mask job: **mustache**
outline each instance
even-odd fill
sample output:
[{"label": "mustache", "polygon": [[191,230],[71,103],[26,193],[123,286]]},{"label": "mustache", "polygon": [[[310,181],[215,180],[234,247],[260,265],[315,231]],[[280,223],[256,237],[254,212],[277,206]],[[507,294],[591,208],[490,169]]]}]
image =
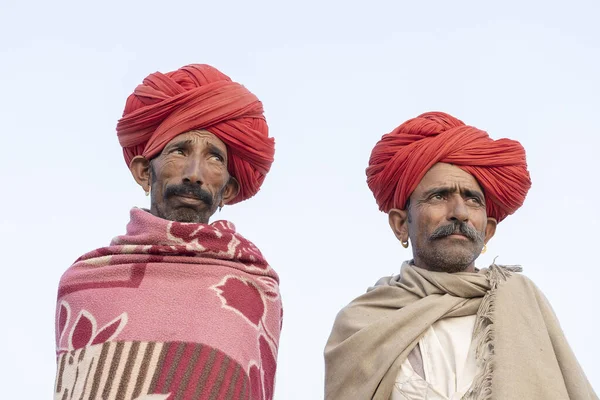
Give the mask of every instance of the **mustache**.
[{"label": "mustache", "polygon": [[191,196],[196,198],[200,200],[206,204],[210,209],[213,205],[213,198],[210,193],[199,186],[191,183],[183,183],[181,184],[168,186],[165,191],[165,197],[178,196]]},{"label": "mustache", "polygon": [[464,222],[457,221],[451,224],[440,227],[434,231],[430,237],[430,240],[433,240],[441,238],[446,237],[453,234],[461,234],[473,241],[480,242],[484,242],[484,235],[479,232],[475,229]]}]

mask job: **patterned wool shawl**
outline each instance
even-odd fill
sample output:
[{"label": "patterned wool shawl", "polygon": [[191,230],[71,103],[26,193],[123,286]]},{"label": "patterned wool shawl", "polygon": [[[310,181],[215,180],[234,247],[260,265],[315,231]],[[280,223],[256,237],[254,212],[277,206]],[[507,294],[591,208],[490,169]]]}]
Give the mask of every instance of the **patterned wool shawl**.
[{"label": "patterned wool shawl", "polygon": [[493,265],[476,273],[449,273],[432,272],[403,263],[400,275],[381,279],[375,287],[353,301],[339,313],[325,349],[325,400],[389,400],[399,369],[428,327],[440,319],[478,314],[473,337],[477,345],[476,355],[480,370],[464,399],[566,399],[577,400],[598,399],[578,363],[546,298],[532,282],[522,275],[514,273],[520,269]]},{"label": "patterned wool shawl", "polygon": [[277,276],[254,245],[236,232],[233,224],[223,221],[207,224],[179,223],[160,219],[141,209],[133,208],[126,235],[114,238],[109,246],[85,254],[68,269],[60,281],[56,318],[57,368],[55,399],[235,399],[272,400],[282,312]]}]

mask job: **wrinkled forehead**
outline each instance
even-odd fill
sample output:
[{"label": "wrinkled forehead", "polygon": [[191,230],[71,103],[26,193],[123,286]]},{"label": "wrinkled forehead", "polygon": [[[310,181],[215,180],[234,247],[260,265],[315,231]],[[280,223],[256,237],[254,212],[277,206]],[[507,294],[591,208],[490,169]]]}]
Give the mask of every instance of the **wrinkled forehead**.
[{"label": "wrinkled forehead", "polygon": [[223,151],[226,156],[227,152],[227,147],[224,142],[217,137],[217,136],[206,130],[191,130],[180,134],[167,143],[165,146],[166,147],[176,143],[185,142],[195,145],[199,144],[210,145],[216,146],[219,150]]},{"label": "wrinkled forehead", "polygon": [[483,193],[483,189],[473,175],[455,165],[444,163],[437,163],[432,167],[430,168],[421,180],[413,192],[413,194],[419,194],[434,188],[443,188],[469,190],[476,190]]}]

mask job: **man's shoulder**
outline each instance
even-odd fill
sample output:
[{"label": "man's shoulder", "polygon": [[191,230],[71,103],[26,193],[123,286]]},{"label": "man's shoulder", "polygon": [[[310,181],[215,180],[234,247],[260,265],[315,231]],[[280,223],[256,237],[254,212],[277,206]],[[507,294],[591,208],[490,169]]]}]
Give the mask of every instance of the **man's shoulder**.
[{"label": "man's shoulder", "polygon": [[522,268],[519,265],[518,269],[511,269],[509,272],[509,276],[507,280],[507,282],[511,282],[514,284],[529,286],[531,287],[535,287],[535,283],[524,273]]},{"label": "man's shoulder", "polygon": [[389,276],[385,276],[380,278],[376,281],[374,285],[367,288],[366,292],[369,292],[379,287],[386,286],[391,286],[393,281],[397,280],[399,276],[400,275],[391,275]]},{"label": "man's shoulder", "polygon": [[547,303],[547,299],[539,287],[534,282],[531,278],[521,272],[512,272],[505,283],[501,285],[501,290],[506,293],[516,298],[524,296],[533,296],[539,301]]}]

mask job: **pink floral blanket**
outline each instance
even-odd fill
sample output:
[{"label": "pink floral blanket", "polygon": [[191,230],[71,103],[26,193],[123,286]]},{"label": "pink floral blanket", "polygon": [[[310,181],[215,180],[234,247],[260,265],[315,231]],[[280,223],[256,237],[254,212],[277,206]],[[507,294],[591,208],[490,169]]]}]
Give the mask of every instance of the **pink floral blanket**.
[{"label": "pink floral blanket", "polygon": [[113,239],[109,247],[97,249],[79,258],[63,275],[59,287],[56,317],[57,367],[55,399],[230,399],[271,400],[273,394],[282,312],[277,276],[254,245],[236,232],[233,224],[223,221],[206,224],[179,223],[160,219],[141,209],[133,208],[126,235]]}]

